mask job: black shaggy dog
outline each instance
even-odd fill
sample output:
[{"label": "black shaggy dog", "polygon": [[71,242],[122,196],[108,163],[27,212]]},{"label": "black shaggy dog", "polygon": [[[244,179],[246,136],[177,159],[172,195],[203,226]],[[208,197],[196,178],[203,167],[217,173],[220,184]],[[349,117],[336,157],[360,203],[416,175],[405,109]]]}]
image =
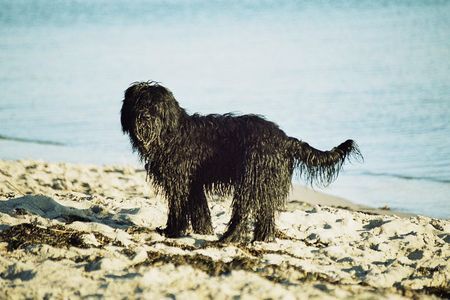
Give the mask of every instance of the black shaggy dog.
[{"label": "black shaggy dog", "polygon": [[297,139],[286,135],[277,125],[257,115],[250,115],[214,114],[203,116],[196,114],[190,115],[181,107],[168,89],[155,82],[140,82],[132,84],[126,91],[121,112],[122,132],[129,134],[133,149],[138,151],[140,157],[146,164],[146,169],[157,189],[164,194],[168,201],[169,214],[166,227],[163,231],[167,237],[176,237],[184,234],[190,223],[195,234],[213,234],[213,229],[205,192],[223,195],[229,194],[233,196],[231,220],[220,241],[227,242],[237,242],[247,239],[249,225],[254,223],[253,240],[268,241],[275,237],[275,212],[282,208],[291,186],[291,178],[295,170],[311,184],[328,185],[336,178],[345,160],[353,156],[360,156],[358,148],[352,140],[348,140],[329,151],[320,151]]}]

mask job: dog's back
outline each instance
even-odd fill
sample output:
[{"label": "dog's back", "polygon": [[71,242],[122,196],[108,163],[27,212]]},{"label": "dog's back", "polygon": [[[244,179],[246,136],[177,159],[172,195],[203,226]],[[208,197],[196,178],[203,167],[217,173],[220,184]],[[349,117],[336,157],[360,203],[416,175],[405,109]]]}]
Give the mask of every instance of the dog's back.
[{"label": "dog's back", "polygon": [[256,153],[269,157],[280,157],[284,155],[283,159],[288,159],[286,148],[289,139],[284,132],[274,123],[266,120],[262,117],[257,115],[245,115],[237,116],[233,114],[226,114],[222,115],[214,114],[202,116],[195,114],[186,118],[179,131],[171,140],[167,147],[178,147],[185,150],[173,159],[195,161],[197,166],[196,177],[209,187],[219,184],[227,184],[234,185],[238,179],[238,174],[242,174],[246,166],[244,161],[254,159]]}]

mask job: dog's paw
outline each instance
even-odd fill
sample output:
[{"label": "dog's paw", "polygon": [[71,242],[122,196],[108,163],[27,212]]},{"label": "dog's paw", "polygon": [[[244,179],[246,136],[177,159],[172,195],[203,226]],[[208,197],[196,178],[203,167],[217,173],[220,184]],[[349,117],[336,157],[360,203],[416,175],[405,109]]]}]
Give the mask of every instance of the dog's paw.
[{"label": "dog's paw", "polygon": [[267,242],[267,243],[276,241],[275,237],[273,236],[265,236],[261,237],[254,237],[252,241],[252,243],[257,242]]},{"label": "dog's paw", "polygon": [[157,233],[161,235],[165,235],[165,228],[160,227],[156,227],[156,229],[155,229]]},{"label": "dog's paw", "polygon": [[229,234],[225,233],[219,240],[219,243],[234,244],[239,244],[248,242],[248,238],[242,236],[241,234],[237,233],[233,233]]},{"label": "dog's paw", "polygon": [[157,233],[164,236],[168,238],[176,238],[181,237],[185,235],[185,232],[183,231],[176,231],[172,229],[157,227],[156,230]]}]

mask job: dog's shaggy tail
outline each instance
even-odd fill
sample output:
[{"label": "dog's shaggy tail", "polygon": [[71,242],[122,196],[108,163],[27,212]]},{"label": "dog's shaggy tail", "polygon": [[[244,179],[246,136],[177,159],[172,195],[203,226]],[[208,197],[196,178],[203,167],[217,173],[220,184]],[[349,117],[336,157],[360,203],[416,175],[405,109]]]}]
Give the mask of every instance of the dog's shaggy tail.
[{"label": "dog's shaggy tail", "polygon": [[307,143],[294,138],[290,138],[291,144],[292,142],[291,152],[294,158],[294,166],[296,173],[310,184],[322,187],[327,186],[336,179],[345,161],[353,158],[357,160],[364,160],[356,143],[352,140],[348,140],[328,151],[323,151],[313,148]]}]

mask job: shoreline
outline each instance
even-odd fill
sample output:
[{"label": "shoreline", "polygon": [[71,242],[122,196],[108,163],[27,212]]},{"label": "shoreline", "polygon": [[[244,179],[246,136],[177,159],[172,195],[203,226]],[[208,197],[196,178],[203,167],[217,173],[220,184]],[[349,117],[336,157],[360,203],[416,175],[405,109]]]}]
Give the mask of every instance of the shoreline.
[{"label": "shoreline", "polygon": [[171,239],[160,235],[155,228],[165,225],[167,210],[165,200],[156,195],[145,178],[145,173],[128,166],[103,166],[23,160],[19,161],[0,160],[0,279],[0,298],[40,298],[49,297],[78,299],[92,296],[118,299],[132,295],[137,298],[162,298],[166,297],[231,299],[237,297],[287,299],[319,298],[324,299],[370,298],[385,299],[436,299],[450,297],[450,221],[420,216],[399,216],[394,212],[373,209],[353,204],[343,199],[317,192],[301,186],[295,186],[286,207],[277,217],[277,226],[281,233],[273,243],[219,244],[217,240],[225,229],[230,216],[230,200],[212,197],[209,202],[214,230],[214,235],[200,235],[189,233],[183,237]]},{"label": "shoreline", "polygon": [[347,199],[337,196],[328,194],[324,192],[314,190],[306,186],[295,184],[288,198],[288,204],[291,208],[296,201],[313,206],[317,205],[334,207],[348,210],[354,212],[358,212],[376,215],[393,215],[401,217],[408,217],[419,216],[419,214],[401,212],[387,208],[377,208],[361,204],[355,203]]}]

